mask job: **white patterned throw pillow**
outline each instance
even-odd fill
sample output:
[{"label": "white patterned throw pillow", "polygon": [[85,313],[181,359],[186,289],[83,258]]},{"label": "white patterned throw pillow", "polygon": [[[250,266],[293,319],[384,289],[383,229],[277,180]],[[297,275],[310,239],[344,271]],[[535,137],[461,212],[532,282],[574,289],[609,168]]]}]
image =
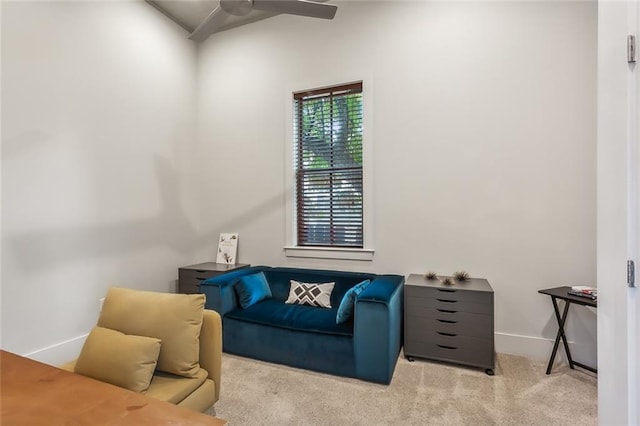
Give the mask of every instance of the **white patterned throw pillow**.
[{"label": "white patterned throw pillow", "polygon": [[325,308],[331,308],[330,299],[335,282],[319,284],[307,283],[303,283],[292,280],[290,280],[290,290],[288,298],[284,303],[291,304],[303,304]]}]

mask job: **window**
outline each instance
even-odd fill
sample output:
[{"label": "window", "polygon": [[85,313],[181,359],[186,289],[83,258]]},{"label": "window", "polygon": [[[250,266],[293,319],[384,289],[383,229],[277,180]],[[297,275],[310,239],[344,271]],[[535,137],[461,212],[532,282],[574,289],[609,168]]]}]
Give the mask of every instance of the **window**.
[{"label": "window", "polygon": [[293,93],[293,122],[295,198],[295,224],[298,247],[322,247],[363,248],[363,109],[362,82],[358,82],[315,90]]}]

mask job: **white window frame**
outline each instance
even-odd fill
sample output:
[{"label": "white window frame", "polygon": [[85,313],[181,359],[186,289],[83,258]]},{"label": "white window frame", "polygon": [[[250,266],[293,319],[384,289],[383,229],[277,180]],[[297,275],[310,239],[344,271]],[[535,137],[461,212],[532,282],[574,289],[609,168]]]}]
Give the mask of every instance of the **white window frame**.
[{"label": "white window frame", "polygon": [[[284,249],[286,257],[293,257],[371,261],[374,255],[374,220],[373,149],[374,145],[373,130],[373,78],[369,76],[356,78],[332,79],[332,81],[301,83],[291,87],[286,92],[285,112],[286,132],[285,159],[285,228],[286,232]],[[362,80],[363,114],[363,248],[325,247],[297,246],[295,191],[295,180],[293,120],[293,93],[302,91],[318,89],[351,83]]]}]

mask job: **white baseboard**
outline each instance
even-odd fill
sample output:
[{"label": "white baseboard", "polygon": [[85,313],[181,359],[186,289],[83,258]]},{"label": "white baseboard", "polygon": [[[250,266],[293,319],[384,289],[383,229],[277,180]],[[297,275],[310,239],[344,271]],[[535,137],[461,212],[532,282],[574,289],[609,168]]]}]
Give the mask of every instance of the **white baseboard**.
[{"label": "white baseboard", "polygon": [[[554,340],[546,338],[527,336],[495,332],[495,344],[496,352],[524,356],[535,360],[544,361],[548,361],[553,348]],[[597,367],[597,344],[580,343],[569,340],[568,344],[574,361],[577,361],[590,366]],[[560,362],[567,363],[566,355],[561,342],[556,357],[556,363]]]},{"label": "white baseboard", "polygon": [[31,352],[23,355],[23,356],[54,366],[58,366],[77,358],[88,334],[84,334]]},{"label": "white baseboard", "polygon": [[[552,339],[495,332],[495,346],[496,352],[517,355],[540,361],[548,361],[554,344]],[[84,334],[46,347],[23,355],[23,356],[51,365],[60,365],[77,358],[88,334]],[[595,344],[589,345],[569,340],[569,344],[574,360],[595,367],[597,366],[597,348]],[[556,358],[556,362],[567,362],[564,348],[559,348]]]}]

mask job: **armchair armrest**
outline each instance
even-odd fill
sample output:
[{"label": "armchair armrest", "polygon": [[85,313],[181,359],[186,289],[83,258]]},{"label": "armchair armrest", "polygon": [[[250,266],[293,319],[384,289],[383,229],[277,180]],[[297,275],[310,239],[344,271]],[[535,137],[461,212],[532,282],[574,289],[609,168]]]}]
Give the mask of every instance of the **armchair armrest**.
[{"label": "armchair armrest", "polygon": [[245,268],[222,274],[208,279],[202,282],[200,286],[200,292],[205,294],[205,308],[218,312],[222,317],[227,313],[239,307],[236,295],[234,291],[234,286],[240,277],[262,271],[269,268],[264,266],[255,266],[253,267]]},{"label": "armchair armrest", "polygon": [[221,317],[217,312],[206,309],[203,312],[203,321],[200,336],[200,345],[199,360],[200,366],[208,372],[208,377],[214,381],[215,387],[214,403],[218,401],[220,395],[221,377],[222,341],[222,330]]},{"label": "armchair armrest", "polygon": [[403,297],[404,285],[404,277],[396,275],[384,275],[378,277],[356,298],[354,328],[354,348],[356,372],[357,377],[367,380],[386,384],[390,383],[402,343]]}]

